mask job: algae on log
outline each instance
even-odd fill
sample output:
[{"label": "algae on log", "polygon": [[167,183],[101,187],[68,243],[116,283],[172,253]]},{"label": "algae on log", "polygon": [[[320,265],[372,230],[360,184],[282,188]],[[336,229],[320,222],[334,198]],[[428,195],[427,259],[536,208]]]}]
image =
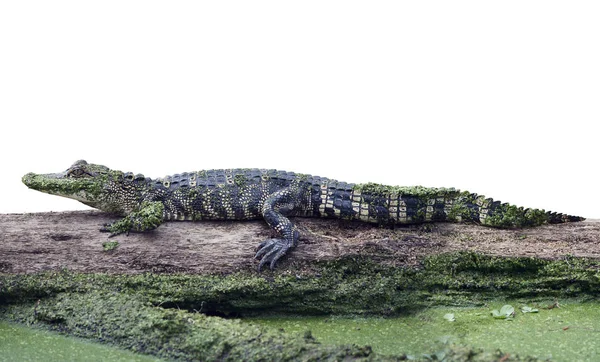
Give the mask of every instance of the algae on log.
[{"label": "algae on log", "polygon": [[[139,298],[108,291],[92,291],[84,293],[63,293],[40,300],[33,304],[20,304],[0,305],[0,318],[43,327],[71,335],[109,343],[139,353],[150,354],[171,360],[198,361],[348,361],[397,361],[410,359],[421,360],[431,360],[431,358],[415,358],[405,354],[395,355],[380,355],[372,352],[370,347],[359,347],[355,345],[323,345],[314,339],[309,330],[301,334],[288,334],[283,331],[247,323],[178,310],[150,306]],[[522,357],[497,350],[493,352],[471,347],[449,344],[441,351],[436,348],[432,354],[447,362],[518,361],[536,362],[540,359],[533,357]]]},{"label": "algae on log", "polygon": [[367,224],[316,219],[295,219],[303,236],[302,243],[273,271],[256,272],[254,250],[258,242],[270,236],[269,228],[261,222],[170,222],[152,232],[111,238],[120,244],[105,249],[106,235],[97,231],[99,225],[111,220],[109,215],[96,212],[71,212],[21,215],[0,215],[0,226],[6,235],[0,246],[0,274],[0,302],[17,302],[23,299],[42,298],[64,292],[111,290],[143,297],[149,304],[219,315],[254,315],[268,313],[305,314],[362,314],[391,315],[412,309],[436,305],[473,305],[499,296],[594,297],[598,292],[600,249],[600,223],[595,221],[543,226],[529,229],[501,230],[466,224],[430,224],[392,229],[375,227]]},{"label": "algae on log", "polygon": [[100,291],[111,291],[139,298],[150,305],[194,311],[212,315],[231,316],[248,316],[274,314],[315,315],[331,314],[344,315],[394,315],[432,306],[468,306],[479,305],[500,298],[527,298],[531,299],[566,298],[595,299],[600,292],[600,260],[570,257],[559,260],[519,257],[506,258],[476,254],[472,252],[457,252],[424,257],[419,268],[386,266],[361,257],[347,257],[340,260],[316,263],[311,271],[270,275],[242,272],[223,275],[157,274],[91,274],[66,271],[30,274],[0,274],[0,304],[32,303],[36,300],[55,296],[64,293],[86,293]]},{"label": "algae on log", "polygon": [[[44,326],[70,334],[116,344],[122,347],[171,359],[196,360],[270,360],[382,359],[368,348],[320,345],[307,334],[302,337],[207,315],[234,316],[277,314],[334,314],[391,315],[434,305],[473,305],[499,298],[597,298],[600,291],[600,223],[596,221],[544,226],[530,229],[500,230],[465,224],[430,224],[389,229],[364,224],[332,220],[296,219],[303,236],[300,245],[272,272],[257,273],[253,250],[259,242],[270,236],[270,230],[261,222],[169,222],[150,233],[114,237],[110,246],[106,235],[97,231],[100,225],[114,219],[97,211],[16,215],[0,215],[0,228],[4,238],[0,246],[0,318]],[[472,361],[473,350],[462,353]],[[447,360],[468,360],[454,357]]]},{"label": "algae on log", "polygon": [[154,355],[171,360],[204,361],[228,360],[232,361],[321,360],[375,360],[369,347],[320,345],[308,332],[304,336],[287,334],[275,329],[245,324],[237,320],[230,320],[172,309],[155,308],[135,297],[119,293],[104,291],[95,291],[84,293],[62,293],[54,297],[44,299],[33,305],[16,304],[0,308],[0,318],[34,325],[43,324],[51,329],[79,337],[94,339],[136,352]]}]

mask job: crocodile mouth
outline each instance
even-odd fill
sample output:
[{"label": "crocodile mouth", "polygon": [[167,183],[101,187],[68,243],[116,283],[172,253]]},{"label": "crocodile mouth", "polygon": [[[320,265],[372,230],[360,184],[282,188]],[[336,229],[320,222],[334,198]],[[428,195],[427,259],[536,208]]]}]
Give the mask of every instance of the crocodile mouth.
[{"label": "crocodile mouth", "polygon": [[44,174],[28,173],[22,177],[22,181],[27,187],[44,193],[61,196],[77,200],[78,201],[89,203],[93,202],[88,195],[87,191],[92,182],[81,180],[77,180],[66,178],[64,173]]}]

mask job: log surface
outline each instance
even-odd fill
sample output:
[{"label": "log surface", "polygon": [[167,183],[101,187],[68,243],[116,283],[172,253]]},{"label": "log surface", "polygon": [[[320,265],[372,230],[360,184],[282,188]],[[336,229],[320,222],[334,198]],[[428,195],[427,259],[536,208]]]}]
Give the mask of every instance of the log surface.
[{"label": "log surface", "polygon": [[[266,238],[275,237],[263,221],[241,222],[167,222],[154,231],[141,234],[120,235],[110,238],[99,230],[102,225],[116,220],[115,216],[95,211],[22,214],[0,214],[0,273],[29,273],[67,269],[80,272],[131,273],[149,272],[207,274],[254,270],[259,262],[253,258],[257,245]],[[280,261],[276,270],[293,271],[318,261],[335,259],[349,255],[358,255],[371,258],[381,263],[396,265],[416,265],[421,257],[432,254],[466,250],[499,256],[525,256],[558,259],[567,255],[600,259],[600,220],[587,220],[583,222],[510,230],[496,229],[470,224],[440,223],[391,228],[384,228],[362,223],[323,219],[310,219],[294,218],[302,234],[299,246]],[[120,244],[115,250],[104,251],[103,242],[116,241]]]}]

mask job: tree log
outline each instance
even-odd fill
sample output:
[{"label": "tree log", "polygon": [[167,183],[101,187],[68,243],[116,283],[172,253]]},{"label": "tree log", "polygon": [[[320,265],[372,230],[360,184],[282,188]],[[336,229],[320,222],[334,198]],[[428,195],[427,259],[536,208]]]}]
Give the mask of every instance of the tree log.
[{"label": "tree log", "polygon": [[[122,347],[171,359],[200,360],[232,359],[293,360],[399,360],[407,356],[379,356],[366,347],[320,345],[308,335],[301,338],[278,331],[201,314],[224,316],[278,315],[393,315],[437,305],[480,305],[498,298],[526,298],[539,301],[566,298],[596,299],[600,290],[600,222],[596,220],[515,230],[493,229],[471,224],[430,224],[389,228],[354,222],[319,219],[294,219],[302,235],[300,245],[285,257],[274,272],[257,273],[254,255],[257,244],[273,235],[264,222],[170,222],[149,233],[121,235],[112,238],[98,231],[102,224],[116,220],[113,216],[95,211],[0,215],[0,319],[38,325],[76,336],[112,342]],[[470,360],[481,351],[463,349]],[[106,242],[119,242],[116,248],[105,248]],[[463,350],[450,349],[445,352],[448,357]],[[463,356],[447,360],[467,360]],[[481,360],[499,359],[487,356]]]},{"label": "tree log", "polygon": [[[274,236],[263,221],[241,222],[222,221],[184,222],[167,222],[152,232],[121,235],[110,238],[99,230],[102,225],[116,220],[115,216],[95,211],[70,212],[0,215],[0,272],[17,274],[66,269],[77,272],[130,274],[147,272],[164,273],[219,274],[255,270],[258,263],[254,258],[256,246],[263,240]],[[423,256],[458,251],[470,251],[493,256],[524,256],[548,259],[560,259],[567,255],[577,257],[600,258],[600,220],[595,220],[523,229],[494,229],[472,224],[437,223],[389,228],[361,223],[335,220],[294,218],[302,235],[299,245],[278,263],[277,270],[294,271],[309,267],[313,262],[334,260],[356,254],[386,265],[399,266],[415,266]],[[116,249],[105,251],[104,242],[118,242]]]}]

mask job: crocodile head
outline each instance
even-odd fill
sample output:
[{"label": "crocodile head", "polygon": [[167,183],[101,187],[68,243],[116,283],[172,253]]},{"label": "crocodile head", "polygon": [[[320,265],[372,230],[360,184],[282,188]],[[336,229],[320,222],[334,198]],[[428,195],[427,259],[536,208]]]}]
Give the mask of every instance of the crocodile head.
[{"label": "crocodile head", "polygon": [[110,212],[121,213],[126,212],[122,200],[118,200],[119,194],[116,190],[123,179],[123,172],[112,170],[102,165],[90,164],[83,160],[79,160],[65,171],[60,173],[44,174],[29,173],[22,177],[22,181],[25,185],[32,189],[42,192],[69,198],[77,200],[89,206],[105,211]]}]

